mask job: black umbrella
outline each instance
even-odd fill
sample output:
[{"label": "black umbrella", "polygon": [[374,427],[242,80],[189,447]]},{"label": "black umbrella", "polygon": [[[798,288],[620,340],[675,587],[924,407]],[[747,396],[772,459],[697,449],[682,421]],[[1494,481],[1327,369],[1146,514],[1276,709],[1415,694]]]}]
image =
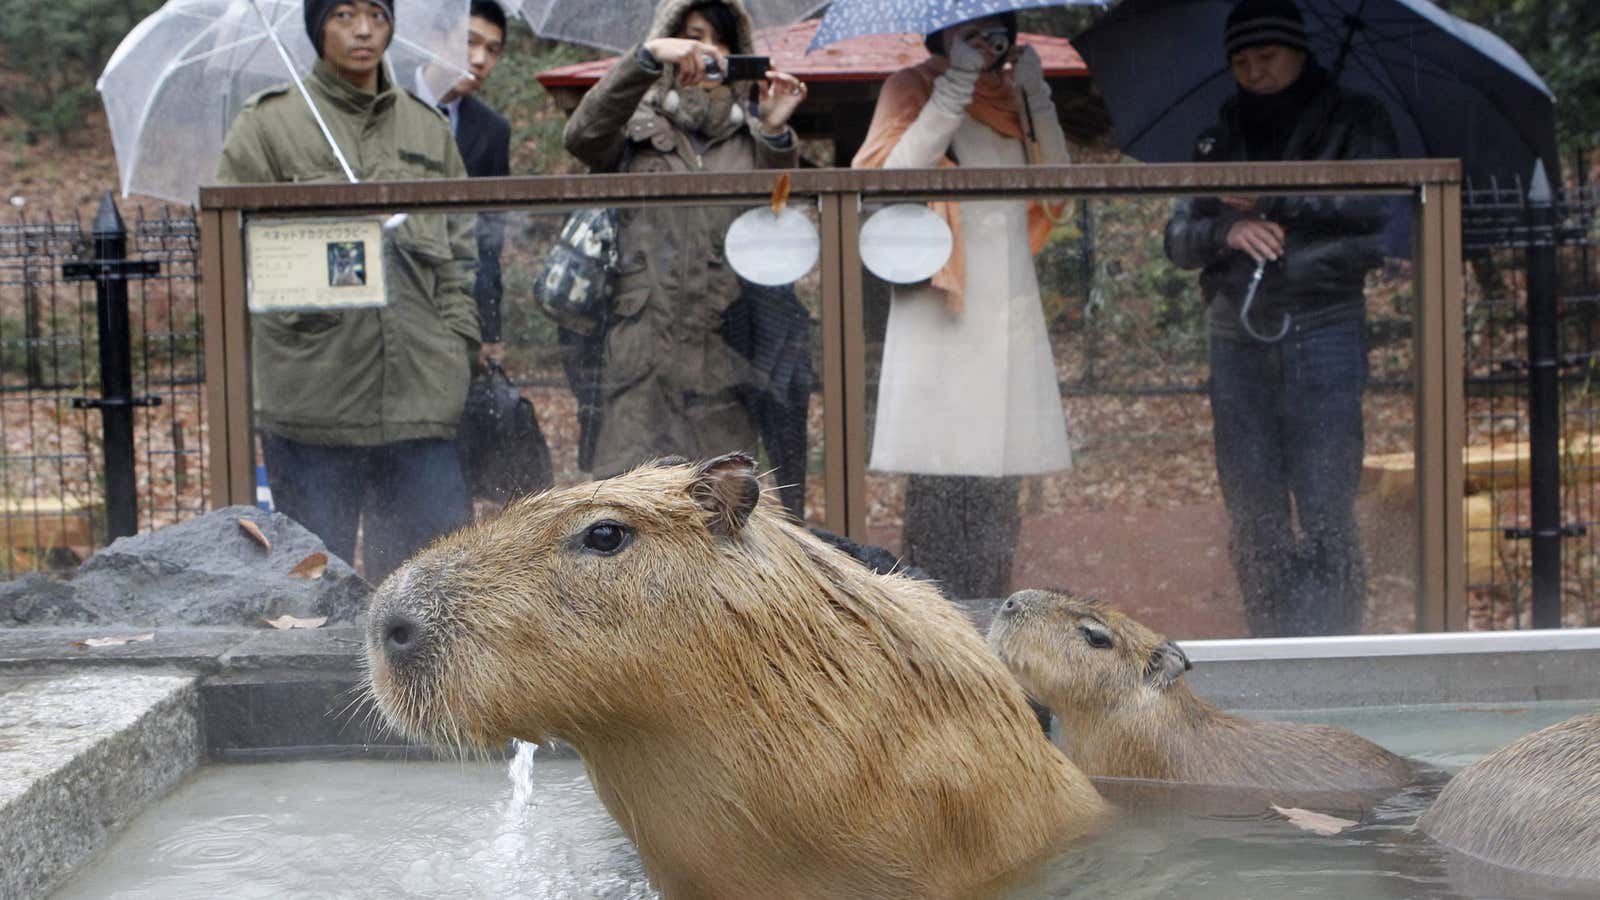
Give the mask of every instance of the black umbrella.
[{"label": "black umbrella", "polygon": [[[1344,87],[1372,95],[1386,104],[1397,132],[1403,157],[1461,158],[1468,179],[1530,182],[1535,163],[1542,160],[1553,182],[1558,171],[1553,94],[1522,57],[1494,34],[1442,11],[1427,0],[1296,0],[1303,14],[1310,50]],[[1192,159],[1195,137],[1214,122],[1220,103],[1236,90],[1223,50],[1223,29],[1234,0],[1125,0],[1074,41],[1105,98],[1123,151],[1145,162],[1184,162]]]}]

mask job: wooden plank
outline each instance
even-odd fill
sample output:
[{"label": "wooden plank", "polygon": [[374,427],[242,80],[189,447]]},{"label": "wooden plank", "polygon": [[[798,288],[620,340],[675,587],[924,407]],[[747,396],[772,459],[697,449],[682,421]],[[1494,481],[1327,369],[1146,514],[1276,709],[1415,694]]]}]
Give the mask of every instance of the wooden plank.
[{"label": "wooden plank", "polygon": [[244,217],[236,210],[224,210],[220,218],[224,276],[222,293],[224,353],[222,362],[226,367],[226,420],[212,423],[211,427],[227,429],[227,457],[212,467],[224,481],[221,495],[228,505],[253,505],[255,501],[254,444],[251,425],[252,407],[250,373],[248,312],[246,306],[246,269],[244,263]]},{"label": "wooden plank", "polygon": [[203,355],[205,362],[205,381],[204,390],[208,448],[207,492],[210,506],[217,509],[230,503],[227,472],[229,456],[228,402],[224,302],[224,285],[226,274],[223,265],[222,232],[222,212],[215,210],[203,210],[199,213],[200,257],[200,280],[203,326]]},{"label": "wooden plank", "polygon": [[[1447,594],[1449,553],[1445,544],[1446,505],[1459,505],[1458,495],[1447,496],[1445,488],[1445,356],[1443,348],[1446,341],[1444,308],[1449,299],[1445,295],[1444,209],[1437,190],[1430,191],[1431,184],[1418,191],[1412,221],[1417,225],[1414,255],[1418,296],[1414,349],[1415,406],[1416,412],[1414,439],[1416,477],[1415,482],[1418,537],[1416,630],[1430,632],[1445,630],[1450,600]],[[1459,380],[1461,372],[1451,374]]]},{"label": "wooden plank", "polygon": [[842,288],[841,322],[844,340],[842,352],[845,413],[846,537],[866,543],[866,516],[867,502],[865,480],[868,440],[866,421],[866,357],[863,315],[863,282],[859,243],[862,199],[854,194],[843,197],[840,213],[840,237],[841,253],[839,278]]},{"label": "wooden plank", "polygon": [[[962,192],[1031,197],[1047,193],[1094,195],[1177,194],[1199,192],[1405,192],[1427,183],[1459,182],[1461,168],[1457,160],[1385,160],[1379,161],[1032,166],[1013,168],[951,167],[928,169],[800,169],[793,172],[792,194],[807,195],[863,193],[879,198],[903,198]],[[758,202],[771,194],[771,172],[604,174],[584,176],[527,176],[454,180],[216,186],[201,188],[201,208],[288,212],[315,210],[346,215],[432,207],[466,209],[565,208],[634,203]]]},{"label": "wooden plank", "polygon": [[843,351],[843,288],[840,277],[842,271],[841,208],[845,198],[834,193],[820,197],[822,325],[822,379],[824,444],[824,526],[837,534],[845,534],[848,529],[846,492],[845,397]]},{"label": "wooden plank", "polygon": [[1441,325],[1442,401],[1441,453],[1444,503],[1443,542],[1446,555],[1444,571],[1444,630],[1459,631],[1467,629],[1466,588],[1473,574],[1467,570],[1470,556],[1466,543],[1468,507],[1447,500],[1465,493],[1462,451],[1466,443],[1464,286],[1463,282],[1461,201],[1460,183],[1438,183],[1427,186],[1438,194],[1441,210],[1441,293],[1444,301]]}]

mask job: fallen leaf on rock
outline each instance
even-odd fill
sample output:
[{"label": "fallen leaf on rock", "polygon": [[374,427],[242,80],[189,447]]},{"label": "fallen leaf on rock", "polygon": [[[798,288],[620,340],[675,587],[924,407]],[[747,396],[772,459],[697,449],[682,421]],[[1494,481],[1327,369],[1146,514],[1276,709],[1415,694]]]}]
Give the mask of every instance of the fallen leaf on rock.
[{"label": "fallen leaf on rock", "polygon": [[318,551],[308,555],[293,567],[288,574],[291,576],[309,579],[317,579],[323,575],[329,559],[325,553]]},{"label": "fallen leaf on rock", "polygon": [[243,518],[237,518],[237,522],[241,530],[249,537],[257,543],[266,551],[270,553],[271,549],[271,544],[265,535],[253,521]]},{"label": "fallen leaf on rock", "polygon": [[1284,808],[1273,804],[1272,808],[1287,818],[1290,823],[1304,830],[1323,835],[1335,835],[1348,828],[1356,826],[1357,822],[1299,808]]},{"label": "fallen leaf on rock", "polygon": [[315,629],[326,623],[328,617],[300,618],[285,614],[275,619],[262,619],[262,621],[276,629],[282,630],[295,629]]},{"label": "fallen leaf on rock", "polygon": [[87,648],[123,645],[129,643],[151,641],[155,637],[154,633],[146,633],[139,635],[115,636],[96,638],[90,638],[73,642],[73,645],[82,648]]}]

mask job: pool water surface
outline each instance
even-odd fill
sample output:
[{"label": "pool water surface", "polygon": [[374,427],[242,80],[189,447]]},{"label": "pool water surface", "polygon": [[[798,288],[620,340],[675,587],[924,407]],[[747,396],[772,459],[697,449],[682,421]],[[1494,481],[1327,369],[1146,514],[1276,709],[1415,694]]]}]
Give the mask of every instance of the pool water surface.
[{"label": "pool water surface", "polygon": [[[147,898],[164,900],[308,897],[373,898],[403,897],[654,898],[633,848],[596,799],[579,760],[535,757],[527,770],[526,803],[516,794],[505,763],[325,761],[205,765],[173,793],[140,816],[57,894],[56,898]],[[1306,808],[1359,823],[1331,837],[1300,830],[1266,804],[1295,807],[1307,797],[1219,797],[1114,784],[1102,785],[1108,797],[1129,809],[1109,830],[1070,849],[1016,891],[1017,897],[1352,898],[1445,898],[1486,896],[1482,885],[1413,826],[1439,788],[1437,783],[1364,802],[1315,799]],[[1593,708],[1592,702],[1366,708],[1270,714],[1280,718],[1338,724],[1445,773],[1532,731]],[[1522,897],[1568,896],[1547,885],[1514,879],[1489,889]]]}]

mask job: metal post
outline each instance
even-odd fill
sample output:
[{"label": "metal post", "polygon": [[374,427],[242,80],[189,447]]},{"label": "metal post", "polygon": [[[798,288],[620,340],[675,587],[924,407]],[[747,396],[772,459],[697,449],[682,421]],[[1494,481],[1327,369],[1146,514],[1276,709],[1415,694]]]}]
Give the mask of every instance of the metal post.
[{"label": "metal post", "polygon": [[157,274],[158,264],[153,261],[126,260],[127,231],[110,191],[104,195],[93,226],[94,261],[64,264],[64,276],[69,280],[92,280],[96,282],[98,330],[102,390],[100,399],[75,398],[73,407],[99,409],[102,415],[106,502],[107,541],[134,534],[138,531],[137,486],[135,471],[133,407],[159,405],[159,398],[132,396],[131,331],[129,322],[127,281]]},{"label": "metal post", "polygon": [[1527,217],[1531,233],[1526,257],[1527,279],[1527,325],[1529,365],[1530,493],[1532,535],[1532,624],[1534,628],[1559,628],[1561,623],[1562,540],[1560,483],[1561,419],[1559,384],[1559,349],[1553,194],[1542,163],[1538,164],[1528,195]]}]

